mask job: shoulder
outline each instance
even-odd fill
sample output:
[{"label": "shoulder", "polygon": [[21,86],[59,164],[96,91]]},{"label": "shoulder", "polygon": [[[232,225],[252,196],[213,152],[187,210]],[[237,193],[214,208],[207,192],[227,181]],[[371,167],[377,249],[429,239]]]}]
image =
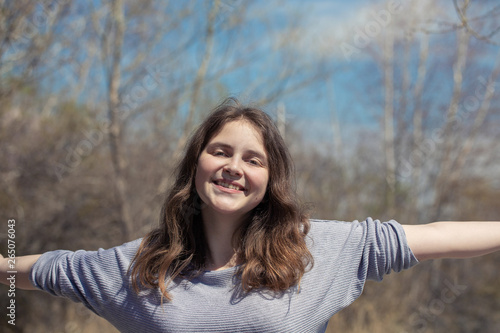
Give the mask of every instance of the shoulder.
[{"label": "shoulder", "polygon": [[353,221],[351,222],[347,221],[333,220],[315,219],[311,219],[309,220],[311,227],[311,231],[316,230],[321,230],[342,229],[346,229],[351,228],[353,223],[360,223],[357,221]]},{"label": "shoulder", "polygon": [[128,257],[133,256],[134,256],[138,249],[142,241],[142,237],[138,239],[124,243],[124,244],[113,247],[107,250],[99,249],[99,251],[111,251],[116,253],[120,253]]},{"label": "shoulder", "polygon": [[355,232],[359,232],[361,233],[382,228],[393,228],[398,230],[396,231],[403,231],[402,226],[398,222],[391,220],[386,222],[382,222],[378,220],[375,220],[370,217],[366,219],[361,221],[356,220],[352,221],[326,220],[318,219],[311,219],[309,220],[311,228],[310,229],[310,233],[314,235],[331,234],[341,234],[346,232],[350,233]]},{"label": "shoulder", "polygon": [[331,251],[341,251],[345,244],[359,237],[353,237],[353,234],[359,234],[359,222],[357,221],[350,222],[334,220],[310,219],[310,229],[306,239],[309,249],[316,255],[323,252],[328,253]]},{"label": "shoulder", "polygon": [[360,222],[356,220],[354,221],[327,220],[319,219],[310,219],[310,230],[309,235],[316,238],[326,238],[334,236],[340,236],[344,234],[349,234],[358,229],[361,230],[365,228],[366,221]]}]

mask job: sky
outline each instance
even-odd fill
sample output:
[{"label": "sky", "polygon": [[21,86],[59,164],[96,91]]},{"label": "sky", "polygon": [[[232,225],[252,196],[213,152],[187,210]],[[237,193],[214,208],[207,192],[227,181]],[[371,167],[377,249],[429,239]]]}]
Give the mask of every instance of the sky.
[{"label": "sky", "polygon": [[[211,70],[215,72],[248,54],[250,59],[244,68],[234,70],[223,76],[219,83],[225,86],[227,94],[251,102],[264,91],[273,90],[281,79],[279,73],[290,68],[295,72],[294,78],[283,81],[289,87],[299,80],[318,73],[325,76],[305,88],[288,94],[282,94],[266,108],[272,115],[280,104],[285,108],[288,121],[301,129],[306,139],[316,142],[329,142],[339,134],[333,132],[333,120],[339,121],[340,135],[346,144],[361,133],[380,130],[384,98],[382,62],[382,49],[387,33],[393,31],[396,44],[404,44],[406,38],[411,37],[410,56],[406,65],[402,46],[396,46],[394,53],[395,65],[394,78],[397,88],[401,85],[401,68],[409,68],[410,81],[409,90],[413,89],[417,78],[419,49],[424,37],[428,38],[430,53],[425,84],[425,101],[431,104],[433,112],[442,112],[452,93],[453,73],[452,65],[456,52],[456,33],[450,26],[459,22],[452,0],[424,0],[378,1],[357,0],[347,1],[309,0],[266,1],[220,0],[219,25],[237,17],[239,5],[250,4],[244,26],[235,33],[218,33],[214,53],[210,62]],[[178,76],[194,75],[203,55],[203,44],[195,43],[185,55],[177,47],[185,42],[178,38],[203,33],[204,21],[212,2],[201,0],[194,2],[196,19],[181,21],[179,34],[169,34],[153,51],[165,59],[178,57],[176,70],[170,72],[172,81],[182,81]],[[499,46],[472,38],[468,50],[475,55],[466,63],[470,71],[464,81],[465,89],[474,89],[478,75],[487,76],[496,61]],[[496,14],[498,5],[492,0],[471,3],[468,11],[473,19],[469,23],[480,34],[484,35],[498,28],[498,15],[493,15],[493,19],[484,19],[486,14]],[[179,15],[176,10],[188,2],[157,2],[161,6],[167,6],[166,11],[160,10],[150,18],[160,29],[172,21],[170,15]],[[61,80],[57,77],[51,82],[44,83],[45,89],[64,89],[67,84],[76,84],[84,79],[70,73],[73,69],[68,66],[59,70],[68,81]],[[68,19],[68,28],[74,32],[79,24],[83,31],[89,23],[79,12],[78,6],[83,6],[83,2],[73,7],[75,11]],[[105,82],[102,78],[102,68],[97,64],[89,64],[99,78],[90,89],[104,94],[106,90]],[[88,56],[98,57],[92,47],[85,47],[81,53],[68,56],[81,62]],[[97,14],[105,18],[110,10],[95,0],[93,5],[100,6]],[[124,52],[130,51],[130,60],[137,54],[130,44],[124,44]],[[288,31],[293,26],[293,39],[288,41],[284,30]],[[147,74],[150,64],[146,58],[143,63]],[[396,88],[395,102],[401,97],[400,89]],[[85,101],[93,101],[93,96],[82,95]],[[128,22],[127,29],[134,30],[134,22]],[[122,79],[127,80],[129,73],[124,69]],[[161,86],[151,94],[162,94]],[[493,41],[500,43],[499,36],[492,36]],[[61,40],[58,47],[64,49],[65,41]],[[283,49],[276,48],[276,45],[286,45]],[[126,43],[136,43],[132,37]],[[126,55],[123,67],[128,66]]]},{"label": "sky", "polygon": [[[420,39],[425,36],[429,38],[430,58],[434,67],[428,69],[428,77],[426,98],[446,104],[452,94],[453,72],[452,64],[456,51],[456,31],[451,31],[450,26],[459,22],[452,0],[441,0],[435,1],[425,0],[416,2],[408,0],[398,1],[334,1],[314,0],[305,2],[297,1],[290,2],[300,13],[300,22],[297,27],[299,39],[294,42],[293,52],[297,58],[310,59],[326,65],[332,72],[328,79],[305,90],[291,96],[285,96],[281,102],[286,106],[289,119],[301,125],[306,137],[316,142],[327,141],[333,139],[332,121],[336,116],[341,125],[342,137],[346,141],[361,131],[371,130],[375,131],[381,127],[381,113],[383,105],[384,91],[382,86],[383,76],[380,57],[382,53],[380,47],[384,42],[386,33],[396,26],[395,41],[402,42],[410,32],[414,40],[410,55],[410,87],[414,86],[417,75],[418,45]],[[474,57],[473,64],[467,63],[474,70],[482,68],[487,72],[494,64],[497,58],[498,46],[482,42],[472,38],[469,50],[482,53]],[[495,2],[487,1],[482,5],[470,6],[470,15],[482,16],[493,6]],[[398,66],[402,66],[402,48],[396,48],[394,55],[396,61],[395,84],[400,84]],[[492,28],[488,20],[483,26],[472,26],[480,33]],[[398,27],[409,27],[411,23],[414,28],[404,32]],[[464,81],[464,86],[473,86],[478,83]],[[469,74],[472,78],[481,74]],[[496,37],[491,38],[495,42],[500,39]],[[232,87],[239,86],[231,82]],[[423,35],[422,29],[428,33]],[[274,9],[279,13],[280,9]]]}]

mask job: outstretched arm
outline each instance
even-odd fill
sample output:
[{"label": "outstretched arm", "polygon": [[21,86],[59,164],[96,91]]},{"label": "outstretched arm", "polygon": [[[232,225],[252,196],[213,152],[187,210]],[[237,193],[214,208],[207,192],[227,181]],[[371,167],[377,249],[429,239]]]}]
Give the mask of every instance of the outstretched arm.
[{"label": "outstretched arm", "polygon": [[500,250],[500,222],[497,221],[493,222],[438,222],[421,225],[403,225],[410,248],[419,260],[435,259],[442,258],[465,258],[479,256]]},{"label": "outstretched arm", "polygon": [[[38,259],[41,255],[32,255],[16,257],[15,259],[15,263],[4,257],[0,253],[0,282],[9,286],[10,282],[8,279],[12,276],[15,276],[15,287],[19,289],[32,290],[38,289],[30,282],[29,277],[30,272],[33,265]],[[10,271],[14,271],[17,273],[6,273]],[[12,263],[15,266],[11,266]]]}]

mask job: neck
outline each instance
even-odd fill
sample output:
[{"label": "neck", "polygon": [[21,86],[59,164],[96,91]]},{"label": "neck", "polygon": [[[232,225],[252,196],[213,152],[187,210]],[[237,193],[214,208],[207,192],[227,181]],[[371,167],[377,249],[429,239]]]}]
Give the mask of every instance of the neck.
[{"label": "neck", "polygon": [[234,234],[243,221],[243,218],[236,218],[231,216],[214,214],[202,210],[202,215],[205,234],[208,245],[208,251],[206,267],[209,270],[220,270],[232,267],[238,264],[236,256],[236,252],[232,240]]}]

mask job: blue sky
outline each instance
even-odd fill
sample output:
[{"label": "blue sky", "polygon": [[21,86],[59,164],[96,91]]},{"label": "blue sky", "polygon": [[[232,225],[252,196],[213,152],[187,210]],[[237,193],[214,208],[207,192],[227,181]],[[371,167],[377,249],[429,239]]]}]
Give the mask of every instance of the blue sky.
[{"label": "blue sky", "polygon": [[[330,140],[333,136],[331,123],[332,109],[337,112],[344,138],[360,131],[380,129],[384,97],[383,76],[381,65],[382,48],[387,31],[394,29],[396,43],[404,44],[405,34],[411,32],[413,40],[411,45],[409,67],[411,90],[414,86],[417,74],[419,45],[423,30],[429,31],[429,55],[424,96],[425,101],[432,104],[431,113],[444,113],[452,91],[453,83],[452,67],[456,52],[456,32],[448,30],[449,25],[459,23],[451,0],[417,1],[386,1],[306,1],[293,1],[285,8],[271,8],[281,17],[291,20],[292,6],[300,15],[300,20],[297,24],[298,38],[290,49],[295,57],[310,64],[316,62],[332,72],[327,78],[297,93],[283,96],[282,100],[292,121],[303,124],[304,133],[315,141]],[[497,57],[498,46],[485,43],[471,37],[469,49],[471,56],[467,61],[468,75],[464,79],[464,89],[473,88],[480,70],[487,74],[491,69]],[[231,87],[231,91],[245,92],[250,81],[263,74],[257,70],[247,77],[248,81],[242,81],[238,75],[228,78],[227,85]],[[372,35],[367,37],[366,46],[356,48],[357,52],[347,58],[341,47],[342,43],[356,47],[356,36],[371,28]],[[396,90],[401,86],[400,68],[404,68],[402,46],[394,49]],[[261,47],[272,45],[274,36],[263,36]],[[471,7],[471,12],[482,14],[490,5]],[[265,60],[267,66],[273,66],[271,53]],[[385,17],[392,7],[395,3],[397,10]],[[399,98],[400,91],[396,91],[395,99]],[[255,62],[254,69],[262,65]],[[437,115],[434,119],[443,119]]]},{"label": "blue sky", "polygon": [[[243,57],[249,57],[246,65],[223,76],[215,84],[224,85],[227,94],[239,97],[245,102],[251,102],[284,83],[289,86],[309,76],[325,75],[303,89],[282,95],[265,108],[272,114],[279,103],[286,107],[289,121],[300,126],[306,137],[317,142],[329,141],[333,138],[332,119],[337,115],[345,141],[362,131],[380,129],[384,98],[382,63],[382,49],[387,31],[394,31],[396,43],[403,45],[409,32],[412,38],[409,63],[405,65],[401,46],[394,48],[396,100],[401,96],[401,68],[409,68],[411,90],[416,82],[419,48],[423,29],[429,30],[429,56],[425,87],[424,98],[433,113],[444,112],[452,90],[452,65],[456,54],[455,32],[436,33],[447,28],[446,24],[459,22],[451,0],[355,1],[339,1],[313,0],[269,1],[260,0],[252,2],[242,27],[235,33],[218,33],[210,65],[212,71],[222,70]],[[185,76],[193,77],[203,52],[203,44],[195,43],[187,52],[181,51],[182,37],[203,34],[204,20],[211,3],[201,0],[195,4],[196,19],[184,20],[180,27],[181,33],[166,35],[143,63],[146,71],[151,59],[159,55],[172,62],[176,70],[170,70],[168,84],[179,82]],[[472,56],[467,62],[468,73],[464,80],[465,89],[473,89],[478,75],[488,75],[497,57],[499,47],[472,38],[468,49]],[[47,89],[64,88],[67,83],[76,84],[80,78],[71,76],[71,68],[61,66],[59,76],[44,84]],[[245,3],[241,0],[221,0],[220,25],[236,16],[238,7]],[[174,15],[185,2],[171,2],[165,12],[159,11],[151,20],[157,21],[158,28],[170,23],[169,15]],[[100,64],[91,65],[98,78],[90,88],[96,93],[106,92]],[[469,10],[479,16],[494,4],[491,0],[472,4]],[[125,45],[125,52],[131,52],[123,63],[124,68],[135,54],[131,47],[135,41],[131,38]],[[294,70],[293,79],[283,79],[278,76],[283,70]],[[72,59],[85,59],[92,51],[87,47]],[[346,46],[354,47],[355,52],[349,55],[345,54]],[[395,12],[387,14],[392,4],[400,4]],[[70,43],[79,43],[78,38],[68,34]],[[151,94],[161,95],[164,87],[156,88]],[[289,31],[292,26],[293,38],[287,40]],[[68,26],[80,13],[76,10]],[[129,73],[125,71],[121,79],[126,80]],[[62,75],[68,77],[68,83],[61,79]],[[215,91],[219,86],[206,88]],[[101,15],[107,14],[105,6]],[[363,38],[365,45],[358,45]],[[484,25],[491,30],[491,24]],[[360,31],[364,36],[360,39]]]}]

